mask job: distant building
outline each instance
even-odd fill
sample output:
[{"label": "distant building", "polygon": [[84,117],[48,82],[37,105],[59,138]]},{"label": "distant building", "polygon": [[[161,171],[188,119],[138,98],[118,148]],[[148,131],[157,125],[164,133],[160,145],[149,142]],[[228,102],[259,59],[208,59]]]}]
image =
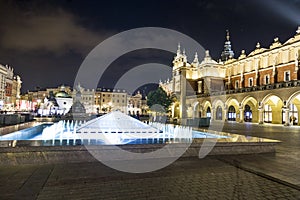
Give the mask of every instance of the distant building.
[{"label": "distant building", "polygon": [[21,86],[22,82],[20,76],[18,76],[14,74],[14,70],[11,66],[5,65],[5,66],[0,64],[0,110],[9,111],[14,111],[16,108],[18,104],[18,102],[17,102],[20,98],[20,94]]},{"label": "distant building", "polygon": [[117,89],[97,88],[96,92],[95,93],[95,104],[97,112],[102,113],[106,113],[114,110],[118,110],[124,113],[127,113],[127,93],[125,90]]},{"label": "distant building", "polygon": [[94,105],[95,99],[95,91],[93,88],[92,90],[83,88],[82,86],[78,85],[77,88],[73,89],[72,94],[73,99],[77,98],[76,97],[77,91],[79,91],[81,95],[80,94],[80,99],[77,100],[84,106],[84,107],[87,113],[95,113]]},{"label": "distant building", "polygon": [[60,91],[55,94],[55,98],[58,106],[58,108],[60,112],[59,113],[60,115],[64,115],[69,112],[70,109],[73,104],[74,101],[73,100],[72,96],[67,93],[68,92],[62,91]]},{"label": "distant building", "polygon": [[143,99],[143,98],[142,94],[138,91],[135,95],[128,97],[128,115],[138,115],[147,114],[147,106],[146,99]]},{"label": "distant building", "polygon": [[[107,113],[113,111],[118,110],[126,114],[134,115],[139,114],[147,114],[147,105],[146,101],[139,92],[133,96],[129,96],[125,90],[117,89],[97,88],[96,90],[92,89],[86,89],[79,84],[77,87],[72,90],[69,86],[60,86],[56,88],[39,88],[33,91],[28,91],[26,94],[22,95],[22,100],[20,100],[20,110],[27,110],[38,111],[41,115],[60,114],[66,114],[70,109],[72,105],[75,101],[75,98],[83,106],[87,114],[98,114]],[[51,93],[55,101],[50,99]]]},{"label": "distant building", "polygon": [[[71,92],[71,88],[68,86],[62,85],[56,88],[36,88],[36,90],[28,91],[25,94],[21,95],[21,98],[18,103],[19,105],[17,110],[24,111],[36,111],[40,109],[43,109],[43,115],[49,115],[50,111],[50,106],[54,107],[56,107],[50,104],[52,103],[48,101],[51,96],[51,98],[55,98],[59,101],[58,102],[56,101],[57,106],[60,105],[62,106],[60,108],[52,109],[54,113],[58,109],[60,114],[65,113],[69,110],[70,106],[70,98],[72,101]],[[20,81],[19,82],[17,77],[16,82],[17,86]],[[61,99],[59,98],[66,98],[66,100]],[[53,115],[52,111],[51,112]]]},{"label": "distant building", "polygon": [[5,85],[6,87],[6,81],[7,71],[6,67],[0,64],[0,109],[3,109],[4,107],[5,102],[6,90]]}]

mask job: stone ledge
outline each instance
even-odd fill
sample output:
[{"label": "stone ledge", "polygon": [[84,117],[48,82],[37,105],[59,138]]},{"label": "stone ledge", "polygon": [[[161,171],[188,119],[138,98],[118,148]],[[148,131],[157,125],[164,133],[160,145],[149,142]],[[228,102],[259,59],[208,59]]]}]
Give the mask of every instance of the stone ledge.
[{"label": "stone ledge", "polygon": [[[85,162],[95,162],[96,160],[84,146],[48,146],[35,147],[30,146],[26,147],[12,147],[0,148],[0,165],[4,166],[7,165],[34,164],[68,163]],[[200,149],[207,148],[209,152],[209,155],[227,155],[246,154],[269,153],[275,152],[275,147],[277,143],[240,143],[217,143],[213,146],[208,144],[194,143],[186,150],[182,157],[198,157]],[[136,153],[145,153],[154,151],[162,148],[166,144],[152,144],[150,145],[120,145],[121,149],[124,150]],[[105,152],[106,155],[119,153],[115,148],[115,146],[104,145],[102,146],[93,146],[89,147],[89,150],[97,153],[97,151]],[[186,144],[174,144],[175,151],[182,151],[186,149]],[[113,159],[123,160],[121,153],[120,156]],[[133,160],[135,158],[133,153],[132,158]],[[169,157],[173,157],[171,152]]]}]

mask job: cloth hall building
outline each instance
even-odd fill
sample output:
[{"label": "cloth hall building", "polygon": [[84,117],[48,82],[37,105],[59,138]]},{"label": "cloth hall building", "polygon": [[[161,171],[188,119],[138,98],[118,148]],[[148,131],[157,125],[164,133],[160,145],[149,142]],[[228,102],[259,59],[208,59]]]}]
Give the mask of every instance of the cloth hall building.
[{"label": "cloth hall building", "polygon": [[228,30],[227,33],[224,49],[218,62],[212,59],[208,51],[206,51],[204,59],[200,61],[196,52],[193,62],[188,62],[184,51],[181,51],[179,44],[177,53],[173,61],[173,72],[171,80],[160,82],[160,86],[167,92],[171,94],[176,94],[177,100],[172,106],[172,117],[183,121],[189,119],[196,119],[208,117],[212,120],[221,121],[251,122],[260,124],[265,123],[292,125],[300,125],[299,119],[300,115],[300,73],[299,69],[300,49],[300,26],[294,36],[282,44],[278,38],[275,38],[272,44],[267,48],[262,48],[258,42],[255,49],[248,56],[243,49],[239,56],[235,56],[232,49]]}]

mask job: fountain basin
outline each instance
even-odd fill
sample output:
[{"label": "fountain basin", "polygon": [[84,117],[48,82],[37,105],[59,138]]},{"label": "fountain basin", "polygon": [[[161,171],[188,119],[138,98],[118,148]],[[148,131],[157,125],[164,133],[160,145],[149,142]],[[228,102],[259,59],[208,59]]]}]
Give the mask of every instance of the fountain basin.
[{"label": "fountain basin", "polygon": [[[172,125],[166,125],[152,124],[152,126],[145,124],[118,112],[113,112],[105,117],[103,116],[85,123],[77,122],[59,122],[53,125],[42,124],[38,126],[8,134],[0,137],[0,156],[0,165],[6,165],[29,164],[37,163],[42,164],[48,163],[83,162],[91,162],[98,161],[92,156],[98,153],[109,155],[108,159],[117,160],[123,160],[122,151],[134,152],[127,159],[131,160],[136,158],[135,153],[147,153],[159,150],[164,147],[172,147],[172,151],[184,152],[183,157],[190,157],[199,156],[199,152],[203,151],[207,151],[208,155],[242,154],[257,153],[271,153],[275,152],[275,147],[280,141],[240,135],[201,129],[197,130],[193,130],[189,127],[175,127]],[[162,158],[174,157],[171,151],[169,154],[164,154]]]},{"label": "fountain basin", "polygon": [[[35,146],[37,141],[28,140],[26,141],[18,141],[15,147],[10,147],[0,148],[0,165],[40,164],[61,163],[95,162],[99,162],[90,154],[99,151],[108,155],[113,154],[118,154],[114,145],[101,145],[89,146],[89,151],[84,146],[80,145],[70,146]],[[275,140],[270,140],[264,139],[257,142],[257,139],[253,138],[247,141],[246,140],[232,141],[231,143],[229,138],[219,138],[208,155],[222,155],[245,154],[270,153],[274,153],[276,149],[276,145],[280,142]],[[165,146],[166,144],[128,144],[124,145],[116,145],[122,150],[138,153],[145,153],[158,150]],[[193,139],[193,142],[181,157],[198,157],[199,155],[200,148],[211,148],[210,144],[204,142],[205,139]],[[179,150],[186,147],[186,145],[180,143],[176,143],[172,145]],[[114,157],[114,160],[121,160],[124,158],[120,157]],[[135,159],[134,154],[131,159]]]},{"label": "fountain basin", "polygon": [[[274,153],[276,146],[280,141],[234,134],[222,132],[217,133],[224,137],[214,138],[193,138],[190,146],[186,149],[186,145],[183,140],[179,141],[173,140],[162,143],[158,143],[163,140],[157,140],[157,143],[147,144],[134,144],[112,145],[97,145],[89,144],[88,151],[84,145],[80,144],[81,140],[62,140],[65,145],[61,145],[61,140],[20,140],[6,140],[0,141],[0,165],[38,164],[60,163],[81,162],[99,162],[90,154],[99,151],[108,155],[113,154],[119,154],[115,147],[119,147],[119,150],[123,150],[138,153],[145,153],[158,150],[162,148],[167,144],[172,142],[173,148],[180,150],[186,150],[182,157],[198,157],[200,149],[205,148],[211,149],[208,155],[222,155],[264,153]],[[217,134],[214,131],[202,130],[198,131],[212,135]],[[122,156],[118,156],[113,159],[122,160]],[[209,142],[206,142],[210,140],[217,143],[213,144]],[[134,159],[134,155],[131,159]]]}]

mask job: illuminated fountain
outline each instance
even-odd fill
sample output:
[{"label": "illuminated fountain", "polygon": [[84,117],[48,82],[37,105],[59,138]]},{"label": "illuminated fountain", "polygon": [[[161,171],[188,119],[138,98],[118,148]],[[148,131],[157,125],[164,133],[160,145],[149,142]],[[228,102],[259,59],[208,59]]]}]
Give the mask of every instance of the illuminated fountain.
[{"label": "illuminated fountain", "polygon": [[164,125],[156,123],[153,123],[149,125],[142,122],[127,115],[126,115],[119,111],[113,111],[113,112],[98,118],[92,120],[88,122],[83,124],[76,129],[76,134],[78,138],[81,138],[81,140],[88,140],[88,144],[90,144],[91,140],[97,140],[106,144],[125,144],[139,141],[142,143],[143,140],[147,140],[146,142],[152,141],[150,142],[161,140],[162,143],[172,140],[177,139],[192,139],[192,129],[188,127],[177,126],[171,125]]},{"label": "illuminated fountain", "polygon": [[159,142],[164,143],[173,140],[175,141],[192,140],[192,128],[167,124],[151,123],[149,125],[122,113],[119,111],[113,111],[113,112],[87,122],[77,121],[61,121],[45,128],[42,133],[40,138],[33,138],[47,141],[51,140],[54,146],[57,139],[61,145],[65,140],[68,146],[71,140],[74,146],[76,140],[80,140],[80,144],[125,144],[134,142],[139,143],[146,140],[146,142]]},{"label": "illuminated fountain", "polygon": [[153,144],[158,143],[179,142],[183,143],[187,142],[191,142],[192,138],[227,138],[227,136],[223,136],[195,131],[190,127],[167,124],[154,123],[146,124],[119,111],[114,111],[105,115],[86,122],[87,121],[78,121],[74,120],[60,121],[51,125],[43,124],[27,129],[22,130],[9,134],[0,137],[0,141],[7,140],[26,140],[41,141],[36,143],[44,146],[69,145],[111,145],[134,144]]}]

